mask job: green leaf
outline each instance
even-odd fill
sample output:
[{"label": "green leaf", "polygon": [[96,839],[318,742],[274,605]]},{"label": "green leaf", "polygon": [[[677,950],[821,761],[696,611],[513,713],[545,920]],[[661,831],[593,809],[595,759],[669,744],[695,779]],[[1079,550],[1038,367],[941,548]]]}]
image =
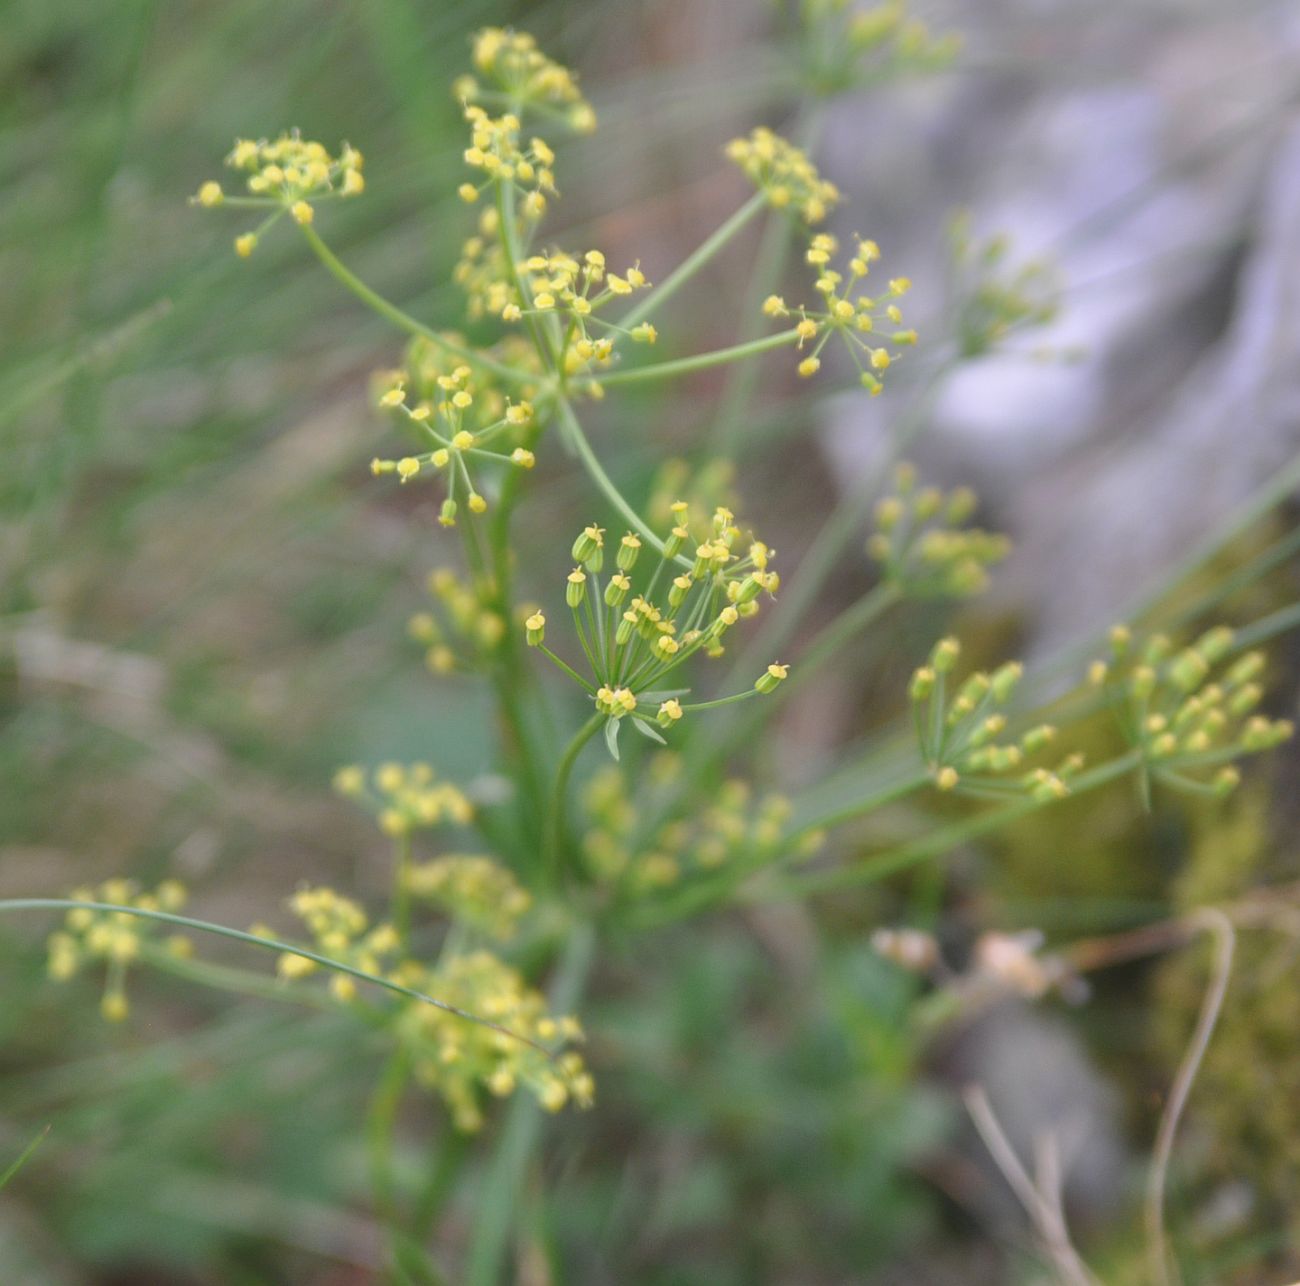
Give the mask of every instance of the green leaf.
[{"label": "green leaf", "polygon": [[634,717],[633,722],[638,731],[651,740],[665,746],[668,744],[665,738],[660,734],[658,730],[642,719]]},{"label": "green leaf", "polygon": [[620,720],[611,718],[606,721],[604,732],[606,742],[609,752],[614,760],[618,761],[620,757],[618,742]]}]

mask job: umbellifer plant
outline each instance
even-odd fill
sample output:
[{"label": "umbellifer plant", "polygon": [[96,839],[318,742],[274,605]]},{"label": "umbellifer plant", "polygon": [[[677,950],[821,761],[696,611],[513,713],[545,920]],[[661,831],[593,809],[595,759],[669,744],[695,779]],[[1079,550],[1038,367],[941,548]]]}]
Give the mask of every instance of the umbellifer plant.
[{"label": "umbellifer plant", "polygon": [[[909,681],[913,750],[864,764],[856,786],[832,805],[769,791],[730,773],[746,763],[753,733],[823,660],[908,600],[960,599],[981,592],[1007,541],[973,526],[975,496],[926,487],[896,457],[885,478],[852,492],[819,533],[788,591],[772,551],[729,496],[666,496],[642,506],[614,483],[589,435],[584,413],[636,386],[776,354],[805,379],[829,374],[829,350],[846,356],[864,395],[873,396],[919,341],[901,312],[909,281],[880,273],[881,249],[864,237],[845,244],[819,228],[841,197],[802,149],[762,127],[725,149],[755,191],[685,262],[663,274],[638,261],[611,263],[599,247],[557,247],[544,229],[559,190],[553,130],[590,133],[597,122],[574,77],[522,33],[488,28],[473,43],[473,72],[454,85],[467,128],[461,196],[475,224],[455,273],[471,320],[499,336],[484,346],[432,329],[377,293],[333,253],[321,230],[335,201],[363,198],[363,155],[289,134],[238,141],[226,159],[234,181],[203,183],[194,204],[245,219],[233,247],[251,262],[272,232],[293,231],[338,282],[408,337],[399,367],[381,375],[375,400],[411,445],[371,464],[377,486],[437,487],[445,564],[430,575],[431,606],[410,622],[433,673],[474,672],[491,688],[500,716],[500,764],[509,794],[484,804],[422,762],[341,767],[334,787],[370,813],[393,846],[391,896],[377,909],[329,887],[300,887],[287,903],[303,930],[294,940],[258,926],[247,932],[182,916],[185,890],[172,879],[149,891],[123,879],[4,909],[61,908],[66,922],[49,940],[49,969],[57,979],[103,969],[103,1016],[125,1021],[129,971],[184,962],[188,976],[229,986],[237,973],[191,960],[195,930],[273,951],[284,996],[307,995],[326,977],[329,1000],[385,1033],[392,1053],[376,1095],[390,1133],[398,1099],[412,1083],[443,1101],[458,1131],[479,1131],[497,1100],[524,1092],[550,1112],[591,1106],[596,1089],[574,1013],[603,935],[655,929],[741,898],[792,897],[860,885],[948,852],[959,840],[1126,776],[1152,788],[1222,796],[1236,787],[1240,757],[1278,745],[1291,729],[1260,714],[1263,628],[1208,628],[1182,646],[1120,628],[1054,724],[1023,695],[1019,663],[964,673],[957,639],[940,638]],[[731,240],[767,212],[787,244],[801,244],[808,288],[798,296],[776,294],[779,256],[756,283],[744,338],[724,349],[658,360],[662,306]],[[936,66],[953,52],[886,5],[867,20],[849,20],[840,5],[806,5],[810,81],[826,94],[854,85],[859,75]],[[540,453],[559,447],[580,462],[591,488],[572,516],[571,570],[534,603],[519,591],[517,507]],[[775,653],[791,636],[782,595],[801,608],[818,595],[855,535],[880,571],[875,589],[820,629],[792,667]],[[960,820],[866,857],[839,839],[874,812],[928,791],[994,801]],[[1007,333],[1051,315],[1022,277],[972,283],[955,361],[985,352]],[[1113,707],[1126,746],[1107,761],[1089,764],[1070,746],[1068,722]],[[490,1224],[476,1232],[476,1279],[493,1280],[509,1230]],[[394,1256],[408,1274],[419,1255],[390,1201]],[[547,702],[568,736],[553,742],[536,713]],[[739,645],[744,665],[719,686],[713,677]],[[995,272],[997,257],[965,254],[963,268]],[[564,680],[559,692],[541,682],[549,669]],[[580,755],[593,738],[608,757]]]}]

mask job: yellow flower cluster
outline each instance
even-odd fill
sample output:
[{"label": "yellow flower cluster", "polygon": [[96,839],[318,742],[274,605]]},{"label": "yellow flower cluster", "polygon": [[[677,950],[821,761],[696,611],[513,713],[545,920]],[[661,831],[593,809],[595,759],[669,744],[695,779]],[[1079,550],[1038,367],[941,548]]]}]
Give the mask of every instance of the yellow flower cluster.
[{"label": "yellow flower cluster", "polygon": [[[414,990],[497,1025],[498,1030],[417,1000],[403,1001],[392,1011],[392,1034],[410,1052],[417,1079],[446,1100],[458,1128],[471,1131],[482,1125],[481,1087],[502,1098],[522,1084],[533,1090],[548,1110],[557,1111],[571,1101],[587,1107],[595,1089],[580,1056],[572,1052],[550,1055],[527,1041],[537,1041],[549,1047],[582,1038],[576,1019],[549,1016],[543,995],[527,986],[520,974],[488,951],[452,954],[432,967],[412,958],[400,958],[401,944],[396,928],[384,922],[372,928],[361,905],[327,887],[301,889],[290,901],[291,910],[303,921],[318,954]],[[459,914],[472,905],[474,913],[498,924],[504,910],[486,904],[503,885],[472,865],[485,859],[452,858],[444,861],[471,865],[451,868],[447,878],[431,881],[448,905],[465,895],[470,901],[452,909]],[[309,977],[323,968],[310,959],[286,951],[279,958],[278,973],[290,981]],[[351,1002],[357,996],[357,983],[350,975],[330,971],[330,991],[340,1002]]]},{"label": "yellow flower cluster", "polygon": [[427,468],[446,473],[447,491],[438,519],[443,526],[454,526],[459,511],[458,492],[465,492],[467,509],[474,514],[486,513],[488,502],[476,486],[470,464],[486,458],[529,470],[536,464],[532,450],[511,443],[535,422],[533,405],[525,400],[510,402],[493,389],[487,397],[491,408],[501,412],[490,420],[474,410],[477,400],[471,366],[462,363],[434,377],[436,400],[422,399],[412,404],[404,377],[400,373],[378,399],[381,407],[400,412],[431,449],[396,459],[374,458],[370,468],[375,475],[396,475],[403,484]]},{"label": "yellow flower cluster", "polygon": [[957,639],[943,638],[934,646],[927,664],[914,672],[908,689],[921,752],[940,790],[996,797],[1022,793],[1042,802],[1067,796],[1070,779],[1084,766],[1081,755],[1070,755],[1054,769],[1035,767],[1009,780],[1004,775],[1018,772],[1030,758],[1054,742],[1057,731],[1050,725],[1036,725],[1014,741],[999,743],[996,739],[1005,732],[1008,720],[1000,708],[1008,703],[1024,671],[1019,662],[1007,662],[992,673],[975,672],[953,691],[949,680],[961,651]]},{"label": "yellow flower cluster", "polygon": [[1013,268],[1007,264],[1011,244],[1001,235],[977,242],[972,233],[970,215],[963,213],[953,219],[950,230],[955,286],[956,339],[962,355],[970,359],[987,353],[1009,334],[1044,325],[1055,319],[1059,309],[1060,282],[1056,274],[1044,262],[1030,261]]},{"label": "yellow flower cluster", "polygon": [[[688,710],[708,707],[716,702],[684,705],[678,700],[688,689],[660,689],[663,680],[699,650],[714,658],[723,655],[725,634],[743,618],[757,614],[762,594],[774,595],[781,581],[770,565],[772,551],[760,541],[751,540],[743,553],[738,551],[741,535],[730,509],[718,508],[701,536],[694,536],[688,504],[677,501],[672,507],[674,525],[666,538],[641,561],[646,541],[631,531],[618,539],[608,582],[600,580],[605,566],[605,530],[592,524],[575,539],[572,552],[576,565],[567,577],[565,598],[592,677],[590,683],[545,647],[545,616],[539,611],[525,622],[527,643],[540,649],[589,690],[597,711],[608,718],[607,739],[612,753],[617,753],[617,724],[626,717],[651,740],[662,741],[647,720],[654,719],[662,729],[672,727]],[[755,683],[756,692],[767,693],[786,677],[787,667],[773,664]],[[642,590],[636,591],[632,575],[640,565]]]},{"label": "yellow flower cluster", "polygon": [[[371,928],[365,911],[358,903],[327,887],[300,889],[290,900],[290,908],[305,924],[319,954],[377,976],[383,975],[387,960],[398,952],[400,944],[397,932],[391,924],[381,924]],[[278,958],[278,973],[286,979],[300,979],[314,974],[321,966],[302,956],[286,952]],[[356,997],[357,983],[351,976],[331,970],[329,984],[332,993],[338,1000],[349,1001]]]},{"label": "yellow flower cluster", "polygon": [[[483,1125],[480,1085],[499,1098],[508,1096],[521,1086],[528,1088],[547,1111],[559,1111],[570,1102],[585,1108],[594,1100],[594,1082],[580,1055],[572,1050],[552,1056],[503,1032],[467,1022],[455,1015],[429,1005],[414,1003],[403,1007],[397,1021],[396,1034],[410,1054],[415,1078],[446,1101],[458,1129],[472,1133]],[[575,1018],[549,1014],[545,997],[498,957],[484,950],[456,955],[430,969],[409,961],[396,972],[398,981],[466,1011],[486,1018],[511,1032],[549,1045],[580,1040],[583,1034]]]},{"label": "yellow flower cluster", "polygon": [[[125,993],[126,967],[141,956],[143,945],[158,934],[159,923],[120,912],[102,911],[82,907],[67,911],[64,928],[48,937],[48,971],[55,980],[64,981],[72,978],[83,965],[99,959],[107,964],[107,982],[100,1010],[109,1021],[122,1021],[130,1011]],[[186,890],[177,880],[163,881],[153,892],[142,891],[134,881],[114,878],[97,887],[80,887],[70,894],[72,901],[95,902],[176,913],[186,902]],[[167,939],[167,948],[180,956],[189,954],[190,940],[173,935]]]},{"label": "yellow flower cluster", "polygon": [[407,886],[412,894],[437,904],[452,918],[504,942],[514,936],[521,918],[531,907],[532,897],[517,881],[510,871],[488,857],[471,855],[448,855],[412,867],[407,876]]},{"label": "yellow flower cluster", "polygon": [[421,612],[411,617],[408,626],[409,635],[425,648],[425,659],[430,670],[436,674],[447,674],[492,655],[506,634],[507,624],[501,614],[483,602],[481,591],[462,579],[451,568],[438,568],[429,575],[427,588],[437,608],[436,612]]},{"label": "yellow flower cluster", "polygon": [[[592,777],[582,798],[588,825],[583,837],[583,851],[593,876],[642,896],[724,868],[758,867],[782,852],[782,836],[791,812],[788,799],[778,794],[756,795],[751,786],[742,780],[728,780],[718,790],[712,803],[678,820],[664,820],[645,834],[646,818],[671,817],[673,797],[684,773],[680,757],[664,750],[653,757],[633,789],[622,770],[611,764]],[[808,856],[819,839],[801,846],[800,856]]]},{"label": "yellow flower cluster", "polygon": [[762,305],[765,315],[785,318],[797,312],[798,348],[812,342],[812,352],[797,365],[801,377],[810,377],[820,369],[820,353],[832,335],[838,335],[859,371],[861,384],[874,396],[882,391],[881,377],[898,355],[885,345],[914,346],[918,337],[913,329],[901,329],[902,313],[896,301],[911,288],[908,278],[891,278],[883,295],[855,294],[859,283],[868,276],[871,264],[879,258],[880,250],[874,241],[857,239],[855,251],[848,264],[848,276],[830,266],[840,246],[831,234],[818,234],[813,237],[805,259],[818,273],[814,287],[822,297],[823,307],[819,310],[802,306],[792,310],[781,296],[771,294]]},{"label": "yellow flower cluster", "polygon": [[808,224],[821,222],[842,197],[835,184],[822,178],[805,152],[765,127],[756,127],[748,137],[734,139],[726,146],[726,154],[746,175],[764,195],[769,204],[775,208],[796,210]]},{"label": "yellow flower cluster", "polygon": [[[558,361],[567,375],[609,366],[617,339],[622,336],[635,343],[652,344],[658,339],[655,327],[646,321],[626,329],[598,315],[612,303],[651,285],[637,263],[617,273],[608,270],[603,252],[592,249],[579,258],[557,249],[531,255],[520,264],[518,280],[510,273],[495,235],[477,235],[466,242],[454,276],[469,295],[472,314],[496,316],[508,323],[554,317],[564,321],[556,340]],[[490,210],[480,224],[496,224],[495,212]]]},{"label": "yellow flower cluster", "polygon": [[1256,713],[1264,695],[1261,680],[1265,666],[1264,655],[1256,650],[1239,655],[1233,630],[1222,626],[1205,631],[1192,645],[1177,651],[1168,637],[1157,633],[1138,649],[1128,628],[1119,625],[1111,631],[1109,661],[1095,661],[1089,673],[1090,682],[1105,690],[1126,739],[1141,752],[1144,782],[1150,777],[1175,789],[1195,794],[1227,795],[1241,779],[1233,760],[1279,746],[1294,734],[1293,724]]},{"label": "yellow flower cluster", "polygon": [[977,499],[968,488],[958,488],[946,494],[934,487],[916,489],[914,468],[902,463],[895,473],[895,493],[880,501],[875,510],[875,531],[868,541],[868,554],[882,565],[884,578],[904,593],[918,597],[966,597],[982,592],[988,584],[987,567],[1002,560],[1010,550],[1010,542],[1002,535],[964,526],[974,511]]},{"label": "yellow flower cluster", "polygon": [[432,768],[426,763],[418,762],[410,765],[386,763],[375,769],[368,782],[366,773],[361,767],[353,765],[339,769],[334,778],[335,789],[342,795],[365,803],[376,812],[379,827],[384,833],[395,837],[444,824],[466,826],[473,820],[473,806],[461,790],[452,784],[437,781]]},{"label": "yellow flower cluster", "polygon": [[[521,123],[519,117],[509,112],[494,118],[479,106],[470,105],[465,108],[465,116],[471,127],[471,144],[463,153],[465,164],[484,173],[484,186],[495,182],[512,184],[524,194],[518,211],[527,222],[537,222],[547,210],[547,195],[558,195],[553,169],[554,153],[542,138],[534,137],[525,145],[520,138]],[[483,187],[465,182],[458,190],[460,197],[468,203],[476,202]]]},{"label": "yellow flower cluster", "polygon": [[801,14],[811,55],[809,73],[816,87],[825,93],[845,92],[856,87],[912,72],[936,71],[949,66],[961,48],[961,38],[954,33],[935,36],[921,20],[909,16],[910,0],[886,0],[866,9],[850,6],[847,0],[801,0]]},{"label": "yellow flower cluster", "polygon": [[[507,303],[500,312],[505,321],[516,321],[527,315],[557,314],[565,318],[565,340],[562,361],[566,373],[573,374],[593,366],[604,367],[611,361],[615,334],[624,334],[635,342],[654,343],[658,335],[653,326],[644,322],[628,331],[598,317],[597,313],[612,301],[651,285],[637,263],[618,274],[607,270],[605,254],[595,249],[587,251],[580,261],[567,253],[556,251],[530,256],[523,264],[524,296]],[[599,327],[607,334],[595,337],[591,328]]]},{"label": "yellow flower cluster", "polygon": [[[313,223],[315,201],[359,195],[364,189],[362,153],[345,143],[339,156],[334,158],[321,142],[303,140],[296,129],[273,140],[237,140],[225,164],[246,175],[247,196],[229,197],[218,182],[210,180],[201,185],[192,202],[207,207],[229,204],[244,207],[272,207],[276,217],[286,211],[302,226]],[[253,254],[261,231],[242,234],[235,242],[236,251],[242,258]]]},{"label": "yellow flower cluster", "polygon": [[542,53],[530,34],[490,26],[478,32],[474,38],[472,56],[474,68],[488,83],[486,89],[475,76],[465,76],[455,81],[454,92],[461,102],[473,102],[490,97],[507,102],[515,111],[532,108],[560,110],[571,128],[581,133],[591,132],[596,126],[595,112],[581,94],[574,73]]}]

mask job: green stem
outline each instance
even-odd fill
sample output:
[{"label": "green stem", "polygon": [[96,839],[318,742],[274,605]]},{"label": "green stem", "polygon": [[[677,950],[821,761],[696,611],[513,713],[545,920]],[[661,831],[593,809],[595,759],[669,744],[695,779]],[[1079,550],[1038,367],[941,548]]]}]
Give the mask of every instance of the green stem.
[{"label": "green stem", "polygon": [[[521,1092],[515,1097],[478,1195],[465,1277],[466,1286],[499,1286],[513,1228],[517,1225],[521,1205],[520,1194],[528,1164],[541,1139],[543,1115],[536,1101]],[[571,931],[549,992],[549,1009],[556,1013],[571,1013],[577,1006],[589,975],[595,948],[595,935],[590,925],[580,923]]]},{"label": "green stem", "polygon": [[596,712],[576,733],[566,749],[558,767],[552,795],[544,846],[546,874],[552,883],[557,883],[563,872],[562,854],[565,841],[565,817],[569,779],[577,757],[585,745],[603,724],[607,716]]},{"label": "green stem", "polygon": [[894,584],[883,583],[876,586],[863,597],[843,611],[818,633],[800,655],[791,678],[803,679],[812,675],[843,646],[902,599],[902,595]]},{"label": "green stem", "polygon": [[395,1269],[400,1259],[398,1245],[401,1220],[393,1180],[392,1151],[399,1107],[409,1074],[409,1060],[405,1050],[400,1048],[387,1061],[371,1099],[367,1125],[367,1136],[372,1188],[377,1214],[388,1235],[390,1258]]},{"label": "green stem", "polygon": [[376,312],[410,334],[420,336],[471,365],[483,366],[503,379],[516,384],[536,384],[536,375],[514,369],[480,352],[463,347],[420,322],[380,295],[347,268],[329,248],[311,225],[302,225],[302,231],[308,243],[326,268],[336,280]]},{"label": "green stem", "polygon": [[[745,300],[740,337],[742,343],[756,338],[765,319],[761,310],[762,301],[776,289],[787,260],[793,237],[793,222],[774,211],[769,217],[755,261],[754,270]],[[761,368],[756,363],[735,367],[729,374],[709,436],[718,453],[728,457],[734,456],[739,448],[747,411],[757,388]]]},{"label": "green stem", "polygon": [[165,948],[144,944],[141,949],[141,958],[152,967],[190,982],[259,999],[300,1004],[327,1011],[337,1011],[339,1005],[325,992],[304,987],[292,987],[283,982],[258,973],[178,956]]},{"label": "green stem", "polygon": [[581,675],[549,648],[540,643],[537,648],[552,661],[555,665],[589,692],[595,694],[596,687]]},{"label": "green stem", "polygon": [[34,910],[84,910],[127,915],[226,938],[283,954],[299,956],[323,967],[434,1007],[524,1043],[551,1057],[551,1051],[531,1039],[494,1022],[381,976],[373,974],[296,945],[168,912],[105,902],[49,898],[0,899],[0,913]]},{"label": "green stem", "polygon": [[[989,810],[974,818],[941,828],[908,844],[852,866],[785,882],[758,896],[759,900],[797,898],[872,883],[952,850],[967,840],[987,833],[1057,801],[1040,801],[1027,796],[1003,807]],[[1071,779],[1069,798],[1074,798],[1122,776],[1138,766],[1141,753],[1132,751],[1107,764]],[[818,825],[834,825],[841,815],[835,814],[810,826],[800,827],[800,834]]]},{"label": "green stem", "polygon": [[[796,221],[782,211],[772,210],[768,215],[746,291],[740,334],[741,341],[757,338],[765,319],[760,311],[763,300],[777,289],[786,266],[797,226]],[[756,363],[732,367],[721,397],[719,408],[709,432],[710,445],[721,455],[731,457],[736,454],[747,419],[746,414],[756,391],[761,368]],[[823,112],[819,106],[803,109],[801,122],[795,130],[800,147],[811,154],[822,124]]]},{"label": "green stem", "polygon": [[932,782],[931,773],[924,772],[907,778],[891,787],[801,825],[786,835],[786,844],[790,847],[797,846],[800,841],[815,832],[831,829],[869,814],[888,804],[914,793]]},{"label": "green stem", "polygon": [[757,688],[751,688],[743,692],[726,697],[695,703],[686,704],[681,707],[683,711],[697,711],[726,706],[750,699],[761,694]]},{"label": "green stem", "polygon": [[625,329],[630,329],[648,316],[665,302],[699,270],[718,254],[731,239],[749,223],[765,205],[765,196],[757,192],[717,229],[661,283],[650,291],[620,320],[619,325]]},{"label": "green stem", "polygon": [[394,860],[392,904],[394,927],[401,945],[405,950],[409,945],[411,918],[411,889],[412,843],[408,833],[396,837],[394,841]]},{"label": "green stem", "polygon": [[948,361],[935,371],[923,390],[919,393],[893,437],[886,461],[849,492],[836,506],[797,566],[777,610],[738,660],[732,674],[733,680],[742,667],[753,668],[758,656],[775,654],[787,643],[801,620],[805,618],[822,587],[855,534],[869,517],[891,469],[923,426],[952,364]]},{"label": "green stem", "polygon": [[603,387],[666,379],[738,361],[795,343],[799,337],[797,331],[793,328],[723,349],[713,350],[692,356],[644,366],[630,368],[592,377],[593,382]]},{"label": "green stem", "polygon": [[[649,525],[632,507],[608,476],[591,446],[568,399],[559,398],[556,403],[565,431],[566,438],[591,477],[608,501],[643,539],[662,554],[665,548],[664,541],[656,535]],[[675,560],[681,567],[690,568],[693,562],[679,554]]]},{"label": "green stem", "polygon": [[419,1240],[426,1239],[450,1193],[467,1148],[467,1135],[451,1128],[442,1142],[433,1165],[417,1199],[412,1220],[413,1235]]}]

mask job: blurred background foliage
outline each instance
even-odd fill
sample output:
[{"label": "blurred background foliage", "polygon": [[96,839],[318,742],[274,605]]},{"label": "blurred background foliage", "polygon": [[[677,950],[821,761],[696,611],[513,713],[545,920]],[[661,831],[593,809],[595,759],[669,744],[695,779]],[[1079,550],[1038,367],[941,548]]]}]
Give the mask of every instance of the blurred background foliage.
[{"label": "blurred background foliage", "polygon": [[[565,239],[669,265],[733,208],[744,184],[720,162],[720,143],[757,119],[785,128],[795,109],[787,14],[763,3],[411,0],[62,3],[9,0],[0,47],[0,504],[0,887],[7,896],[49,894],[115,873],[192,883],[198,914],[235,925],[282,918],[283,898],[304,878],[370,893],[387,878],[384,843],[327,785],[338,763],[429,757],[453,779],[489,772],[494,733],[484,691],[468,680],[430,678],[404,629],[440,552],[430,492],[374,486],[365,467],[386,432],[368,403],[369,372],[398,358],[400,340],[339,291],[291,237],[270,238],[250,265],[230,253],[231,228],[185,205],[235,138],[299,124],[313,138],[354,141],[368,155],[366,199],[330,210],[331,241],[362,276],[435,325],[456,325],[460,303],[448,281],[468,220],[459,200],[461,119],[448,91],[477,25],[519,23],[583,76],[603,129],[562,157]],[[1087,1105],[1097,1146],[1072,1201],[1084,1245],[1110,1281],[1140,1280],[1130,1205],[1155,1112],[1205,984],[1198,955],[1116,970],[1069,1019],[1014,1010],[943,1025],[925,1018],[918,985],[869,949],[870,929],[892,919],[934,928],[959,959],[979,929],[1039,926],[1057,939],[1118,928],[1295,877],[1293,756],[1262,765],[1227,811],[1165,807],[1143,817],[1122,789],[1041,814],[886,889],[728,914],[611,947],[584,1015],[601,1096],[595,1111],[550,1122],[544,1160],[526,1188],[520,1282],[1027,1282],[1042,1270],[950,1092],[974,1068],[1030,1101],[1043,1086]],[[92,987],[56,988],[45,979],[39,925],[8,924],[0,941],[0,1165],[49,1125],[48,1136],[0,1197],[0,1280],[20,1284],[306,1283],[333,1286],[378,1279],[381,1241],[368,1195],[364,1114],[380,1055],[344,1016],[224,996],[158,975],[136,984],[131,1022],[105,1028]],[[1293,943],[1250,945],[1195,1102],[1173,1221],[1191,1241],[1200,1281],[1279,1282],[1300,1272],[1294,1252],[1300,1087]],[[938,14],[968,34],[974,57],[909,94],[923,103],[973,87],[995,105],[1049,79],[1134,75],[1104,63],[1112,4],[955,6]],[[832,780],[852,730],[889,726],[908,674],[945,620],[915,609],[840,660],[783,717],[767,766],[778,782]],[[775,376],[736,476],[750,513],[770,513],[788,577],[847,466],[842,449],[813,449],[808,392]],[[681,395],[638,392],[600,416],[600,444],[621,480],[644,495],[668,453],[705,463],[700,444],[722,386],[709,376]],[[437,1111],[413,1111],[399,1165],[431,1180],[435,1254],[456,1281],[471,1212],[492,1190]],[[562,564],[587,485],[556,450],[545,458],[522,521],[534,533],[524,575],[538,586]],[[730,340],[756,245],[747,242],[714,268],[672,316],[672,350]],[[994,661],[1035,638],[1034,585],[1062,577],[1059,563],[1012,571],[1019,593],[961,609],[974,657]],[[908,216],[908,157],[889,154],[890,86],[828,130],[833,155],[881,149],[899,174],[897,191],[876,188],[862,218]],[[1296,568],[1286,560],[1223,604],[1228,619],[1250,620],[1296,597]],[[1213,30],[1215,5],[1140,5],[1146,29]],[[1276,74],[1281,104],[1220,141],[1214,160],[1276,128],[1296,83]],[[1246,532],[1229,561],[1200,573],[1203,592],[1287,528]],[[1294,709],[1297,648],[1284,640],[1279,710]],[[871,583],[865,559],[833,591],[847,603]],[[943,276],[941,234],[912,275]],[[1145,180],[1155,194],[1184,172],[1172,163]],[[890,822],[905,836],[928,820],[903,811]],[[1238,229],[1223,252],[1239,261],[1251,235]],[[924,208],[917,221],[939,231],[949,210]],[[993,489],[991,523],[1018,512]],[[1172,388],[1185,372],[1175,361],[1152,378]],[[1060,68],[1076,45],[1093,59]]]}]

